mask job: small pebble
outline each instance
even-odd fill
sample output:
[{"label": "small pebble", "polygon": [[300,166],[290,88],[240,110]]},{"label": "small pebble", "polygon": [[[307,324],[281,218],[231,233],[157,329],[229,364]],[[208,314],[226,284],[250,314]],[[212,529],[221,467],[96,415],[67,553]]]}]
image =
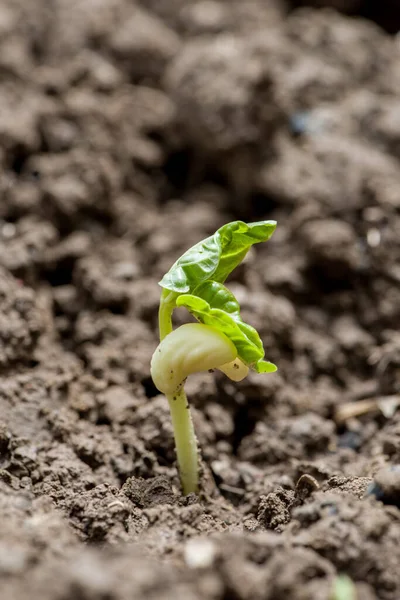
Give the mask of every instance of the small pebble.
[{"label": "small pebble", "polygon": [[338,448],[349,448],[353,450],[358,450],[362,443],[362,439],[360,433],[355,431],[347,431],[339,436],[337,444]]},{"label": "small pebble", "polygon": [[16,575],[24,572],[28,558],[26,549],[19,546],[12,546],[10,543],[0,542],[0,575]]},{"label": "small pebble", "polygon": [[379,470],[376,474],[373,481],[367,489],[367,495],[373,495],[379,500],[386,504],[396,505],[400,507],[400,465],[392,465]]},{"label": "small pebble", "polygon": [[6,223],[2,226],[1,231],[1,233],[4,239],[9,239],[15,236],[16,232],[16,226],[12,223]]},{"label": "small pebble", "polygon": [[184,550],[184,559],[187,566],[193,569],[203,569],[211,566],[214,562],[216,554],[216,549],[214,544],[211,540],[202,538],[204,539],[193,539],[188,541]]}]

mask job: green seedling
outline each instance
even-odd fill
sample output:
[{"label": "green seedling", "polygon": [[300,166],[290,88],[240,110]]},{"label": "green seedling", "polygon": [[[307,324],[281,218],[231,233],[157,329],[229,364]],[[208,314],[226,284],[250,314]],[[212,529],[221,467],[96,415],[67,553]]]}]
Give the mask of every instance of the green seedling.
[{"label": "green seedling", "polygon": [[[239,304],[234,295],[225,287],[224,282],[233,269],[241,263],[252,245],[269,239],[276,228],[276,221],[264,221],[247,224],[239,220],[223,226],[213,235],[198,243],[183,254],[175,263],[158,284],[162,287],[159,311],[159,325],[160,343],[153,355],[151,363],[151,375],[156,386],[168,399],[172,421],[181,482],[184,495],[198,490],[198,457],[197,444],[189,407],[184,388],[185,379],[192,373],[218,369],[234,381],[239,381],[246,377],[250,368],[259,373],[272,373],[278,368],[272,363],[264,360],[264,350],[262,342],[256,330],[241,319]],[[172,314],[176,307],[185,307],[199,322],[182,325],[173,331]]]}]

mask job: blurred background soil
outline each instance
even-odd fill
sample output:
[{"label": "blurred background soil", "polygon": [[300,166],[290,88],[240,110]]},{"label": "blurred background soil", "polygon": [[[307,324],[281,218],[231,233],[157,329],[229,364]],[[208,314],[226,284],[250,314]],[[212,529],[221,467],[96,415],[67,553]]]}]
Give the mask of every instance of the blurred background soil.
[{"label": "blurred background soil", "polygon": [[[2,600],[343,600],[333,594],[339,575],[351,577],[359,599],[400,599],[400,165],[400,75],[399,6],[396,1],[346,0],[303,2],[276,0],[0,0],[0,593]],[[181,497],[167,404],[151,382],[148,364],[157,342],[158,280],[181,252],[229,220],[278,219],[278,228],[271,241],[254,249],[228,283],[242,304],[243,318],[259,329],[268,358],[280,366],[277,375],[251,375],[239,385],[209,373],[189,379],[187,388],[203,458],[203,485],[200,497]]]}]

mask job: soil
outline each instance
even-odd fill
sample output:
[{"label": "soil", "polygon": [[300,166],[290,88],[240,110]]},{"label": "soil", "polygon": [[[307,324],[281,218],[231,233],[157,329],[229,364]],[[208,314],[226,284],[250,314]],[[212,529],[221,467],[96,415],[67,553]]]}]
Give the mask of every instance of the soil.
[{"label": "soil", "polygon": [[[374,15],[374,2],[312,2],[312,8],[278,0],[142,0],[2,0],[0,7],[0,503],[0,594],[2,600],[345,600],[400,599],[400,241],[400,40],[356,13]],[[270,243],[258,246],[228,282],[243,306],[242,317],[259,329],[268,357],[280,367],[276,375],[255,375],[235,385],[219,374],[200,374],[186,382],[202,456],[202,488],[199,495],[181,496],[167,403],[152,384],[148,365],[157,341],[158,280],[180,253],[224,223],[237,219],[277,219],[279,226]],[[334,592],[341,575],[349,577],[346,597]],[[384,17],[398,5],[386,0]]]}]

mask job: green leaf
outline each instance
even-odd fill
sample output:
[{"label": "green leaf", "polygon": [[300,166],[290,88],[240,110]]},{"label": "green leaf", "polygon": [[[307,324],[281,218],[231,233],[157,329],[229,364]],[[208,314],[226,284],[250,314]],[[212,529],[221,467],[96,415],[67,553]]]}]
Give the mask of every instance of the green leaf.
[{"label": "green leaf", "polygon": [[227,224],[220,228],[213,235],[198,243],[184,253],[175,263],[159,283],[161,287],[180,294],[192,293],[199,284],[209,280],[223,283],[236,266],[240,264],[253,244],[267,241],[273,233],[276,227],[276,221],[263,221],[247,224],[241,221],[236,221]]},{"label": "green leaf", "polygon": [[220,237],[222,250],[218,267],[214,275],[213,280],[223,283],[231,272],[241,263],[252,245],[267,241],[272,235],[276,228],[276,221],[264,221],[247,224],[240,221],[236,221],[225,225],[217,231]]},{"label": "green leaf", "polygon": [[195,288],[192,294],[181,294],[176,301],[176,305],[185,307],[201,322],[211,326],[223,333],[233,342],[237,350],[239,358],[247,365],[260,373],[273,372],[278,369],[274,364],[263,360],[265,354],[262,342],[256,330],[241,319],[239,305],[234,295],[221,283],[213,281],[206,281]]}]

